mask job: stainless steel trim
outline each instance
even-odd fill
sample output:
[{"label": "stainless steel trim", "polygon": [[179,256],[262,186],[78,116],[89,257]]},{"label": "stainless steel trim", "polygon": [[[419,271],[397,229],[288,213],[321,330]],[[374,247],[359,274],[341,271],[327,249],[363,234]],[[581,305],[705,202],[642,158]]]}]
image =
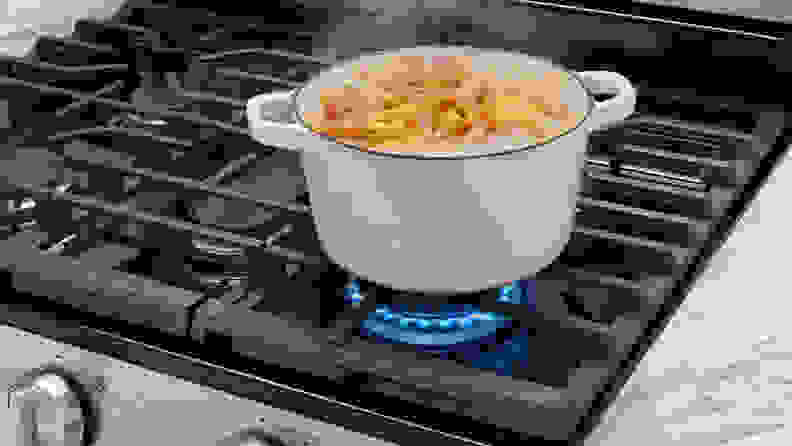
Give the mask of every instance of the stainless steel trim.
[{"label": "stainless steel trim", "polygon": [[590,12],[605,15],[615,16],[623,18],[634,19],[665,24],[669,24],[702,30],[722,32],[774,41],[778,41],[783,40],[783,38],[769,35],[742,31],[724,28],[700,25],[672,20],[628,14],[576,6],[564,5],[551,2],[546,2],[530,0],[510,0],[515,4],[525,4],[557,8],[585,12]]},{"label": "stainless steel trim", "polygon": [[402,419],[389,416],[383,414],[346,403],[273,381],[254,375],[224,367],[222,365],[202,360],[192,357],[167,350],[148,344],[112,333],[96,329],[95,332],[129,343],[133,343],[160,352],[204,366],[216,368],[225,372],[233,374],[257,381],[282,389],[294,392],[354,410],[376,416],[426,431],[464,442],[471,445],[484,446],[493,446],[493,445],[476,441],[468,438],[455,435],[434,429]]}]

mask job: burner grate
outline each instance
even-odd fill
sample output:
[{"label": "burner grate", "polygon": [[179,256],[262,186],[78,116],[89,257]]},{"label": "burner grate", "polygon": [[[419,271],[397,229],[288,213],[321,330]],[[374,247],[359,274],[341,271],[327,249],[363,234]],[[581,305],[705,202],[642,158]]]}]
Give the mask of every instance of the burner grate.
[{"label": "burner grate", "polygon": [[[579,208],[578,222],[572,242],[559,260],[559,271],[582,269],[596,277],[616,277],[628,284],[629,294],[641,290],[645,281],[672,275],[685,266],[693,251],[710,230],[711,219],[723,210],[732,196],[728,191],[743,182],[750,169],[734,154],[753,139],[747,134],[724,135],[716,129],[658,117],[639,116],[623,133],[595,135]],[[300,85],[286,79],[300,79],[321,68],[326,61],[275,49],[251,48],[199,55],[196,64],[211,64],[209,83],[200,84],[200,91],[183,91],[184,110],[148,109],[142,115],[135,104],[116,97],[87,93],[101,89],[74,90],[60,84],[59,77],[45,85],[30,71],[14,71],[17,77],[5,79],[8,84],[24,85],[39,94],[67,97],[74,105],[61,109],[65,117],[93,110],[91,116],[110,123],[105,126],[62,130],[47,137],[49,150],[65,158],[69,165],[93,171],[113,172],[135,180],[144,189],[158,188],[192,196],[204,194],[271,207],[299,215],[310,211],[305,205],[270,202],[202,181],[206,176],[190,179],[188,167],[167,175],[169,165],[180,159],[195,159],[212,150],[211,143],[227,145],[228,138],[248,138],[246,129],[231,122],[239,100],[266,88],[266,82],[277,81],[270,87]],[[183,237],[221,241],[238,253],[257,248],[285,258],[286,263],[310,258],[298,252],[268,244],[265,237],[242,236],[227,230],[216,230],[171,216],[159,215],[78,195],[58,193],[45,187],[25,185],[20,190],[54,200],[63,200],[87,210],[93,220],[110,217],[143,225],[156,224],[167,234],[174,230]],[[90,43],[80,46],[82,51],[94,47],[110,61],[113,53],[106,48],[117,48],[121,42],[144,42],[145,28],[92,21],[80,21],[75,36]],[[273,74],[283,72],[283,77],[248,71],[251,60],[265,57]],[[629,175],[631,167],[660,166],[661,170],[644,172],[642,176]],[[642,96],[641,104],[653,111],[652,97]],[[46,50],[47,46],[58,47],[53,41],[42,45],[43,54],[64,52]],[[689,187],[681,187],[679,177],[692,177]],[[207,140],[195,139],[210,128],[213,135]],[[97,156],[102,153],[126,153],[125,157]],[[567,280],[575,280],[576,275],[566,272]],[[67,39],[61,45],[78,45]],[[243,90],[228,91],[223,85]],[[251,87],[239,87],[248,81]],[[138,150],[145,145],[151,150]],[[144,162],[151,167],[138,167]]]}]

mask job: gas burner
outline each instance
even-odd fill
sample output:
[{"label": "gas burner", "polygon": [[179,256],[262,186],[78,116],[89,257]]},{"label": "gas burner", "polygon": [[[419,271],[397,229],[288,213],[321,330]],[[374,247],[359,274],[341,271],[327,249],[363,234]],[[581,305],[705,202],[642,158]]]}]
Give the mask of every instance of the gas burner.
[{"label": "gas burner", "polygon": [[[244,249],[235,246],[231,244],[216,241],[203,238],[205,239],[194,239],[192,242],[193,247],[203,254],[207,254],[214,257],[236,257],[244,255]],[[277,231],[267,236],[264,242],[264,246],[270,247],[281,238],[292,233],[294,229],[293,225],[289,224],[285,224]]]},{"label": "gas burner", "polygon": [[[279,213],[247,202],[216,197],[210,197],[206,200],[194,202],[187,208],[190,217],[204,224],[209,224],[229,231],[242,231],[252,229],[270,222]],[[243,249],[233,245],[209,239],[193,239],[193,246],[203,253],[218,257],[239,256],[245,254]]]},{"label": "gas burner", "polygon": [[233,245],[207,239],[193,239],[192,244],[196,249],[202,253],[217,257],[229,257],[242,256],[244,253],[244,249]]},{"label": "gas burner", "polygon": [[[507,326],[510,322],[510,318],[498,314],[479,311],[475,304],[454,304],[450,303],[418,305],[406,305],[397,303],[377,304],[376,309],[362,324],[363,330],[381,339],[392,342],[413,345],[431,349],[445,349],[472,343],[493,335],[500,328]],[[496,301],[506,303],[535,305],[535,283],[530,280],[520,280],[489,292]],[[345,288],[345,300],[350,306],[365,299],[365,292],[361,292],[360,285],[356,279],[352,279]]]},{"label": "gas burner", "polygon": [[247,281],[247,266],[246,259],[239,251],[235,257],[230,250],[225,252],[216,247],[213,251],[207,246],[204,251],[197,250],[185,256],[175,255],[171,252],[163,253],[152,249],[149,255],[143,255],[127,266],[130,273],[136,274],[149,275],[163,281],[188,289],[204,291],[212,289],[227,289],[241,286]]},{"label": "gas burner", "polygon": [[161,127],[167,125],[167,121],[154,117],[146,117],[144,113],[139,114],[133,113],[129,113],[112,118],[110,124],[111,126],[115,126],[128,128],[141,127]]},{"label": "gas burner", "polygon": [[[246,156],[241,160],[233,161],[210,179],[205,182],[232,189],[255,198],[282,203],[293,203],[306,189],[305,182],[297,155],[286,151],[279,151],[269,155],[262,159]],[[187,212],[191,218],[203,224],[211,225],[228,231],[249,231],[266,226],[271,233],[266,234],[268,244],[291,232],[291,224],[273,228],[272,221],[282,214],[281,210],[259,205],[248,201],[211,196],[204,199],[193,201],[187,204]],[[241,255],[241,249],[206,240],[197,240],[193,243],[200,250],[217,255]]]},{"label": "gas burner", "polygon": [[204,288],[231,288],[240,287],[247,280],[247,274],[241,271],[217,271],[222,268],[217,265],[207,268],[193,263],[191,266],[191,273],[194,279]]},{"label": "gas burner", "polygon": [[[230,244],[209,239],[193,239],[192,244],[196,250],[188,261],[190,273],[194,279],[204,287],[232,287],[241,285],[249,276],[249,259],[246,255],[245,249]],[[264,238],[264,246],[271,247],[282,237],[293,232],[293,225],[285,224],[277,231]]]}]

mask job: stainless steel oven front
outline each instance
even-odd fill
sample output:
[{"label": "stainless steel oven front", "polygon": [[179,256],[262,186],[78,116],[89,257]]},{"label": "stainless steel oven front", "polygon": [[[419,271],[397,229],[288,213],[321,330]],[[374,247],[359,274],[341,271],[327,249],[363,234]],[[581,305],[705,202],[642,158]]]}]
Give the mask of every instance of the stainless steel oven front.
[{"label": "stainless steel oven front", "polygon": [[224,392],[159,373],[103,355],[68,345],[9,326],[0,325],[0,380],[8,391],[8,401],[0,410],[0,444],[26,446],[79,446],[89,441],[96,446],[178,445],[237,446],[308,446],[331,445],[360,446],[393,446],[393,444],[264,404],[239,398]]}]

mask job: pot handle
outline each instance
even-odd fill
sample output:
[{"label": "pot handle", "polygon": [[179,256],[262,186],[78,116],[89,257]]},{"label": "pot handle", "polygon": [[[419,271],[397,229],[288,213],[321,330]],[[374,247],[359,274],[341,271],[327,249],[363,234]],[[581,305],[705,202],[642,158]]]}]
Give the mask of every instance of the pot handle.
[{"label": "pot handle", "polygon": [[593,94],[614,94],[616,97],[599,102],[595,101],[590,123],[588,127],[589,131],[595,131],[622,124],[626,118],[635,112],[637,94],[635,88],[627,78],[618,73],[605,71],[587,71],[578,73],[586,88]]},{"label": "pot handle", "polygon": [[321,146],[311,132],[297,121],[294,107],[295,91],[277,91],[258,95],[248,100],[246,107],[246,111],[251,137],[261,143],[271,147],[303,152],[317,149]]}]

